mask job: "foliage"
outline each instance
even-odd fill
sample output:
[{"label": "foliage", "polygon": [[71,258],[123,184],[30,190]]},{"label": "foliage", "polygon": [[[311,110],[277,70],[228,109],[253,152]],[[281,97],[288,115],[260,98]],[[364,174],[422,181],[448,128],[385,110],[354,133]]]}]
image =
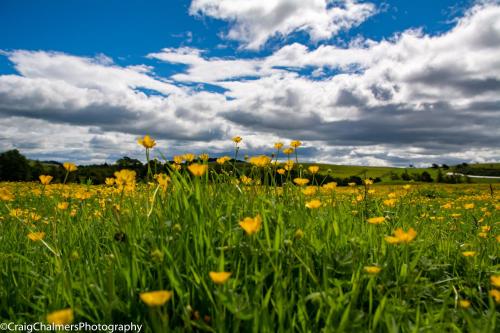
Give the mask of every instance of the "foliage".
[{"label": "foliage", "polygon": [[12,181],[15,180],[31,180],[31,168],[28,161],[24,156],[20,154],[18,150],[10,150],[0,154],[0,180]]}]

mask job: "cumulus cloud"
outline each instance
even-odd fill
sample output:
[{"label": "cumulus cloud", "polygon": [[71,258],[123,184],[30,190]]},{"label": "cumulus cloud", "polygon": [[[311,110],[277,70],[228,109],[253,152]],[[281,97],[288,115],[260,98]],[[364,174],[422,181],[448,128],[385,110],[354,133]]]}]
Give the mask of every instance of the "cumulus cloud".
[{"label": "cumulus cloud", "polygon": [[[19,116],[49,120],[53,122],[92,126],[96,126],[105,131],[115,131],[140,135],[146,131],[160,138],[186,140],[210,140],[221,136],[224,129],[221,123],[213,120],[215,112],[212,108],[217,105],[219,110],[224,109],[220,104],[226,99],[222,96],[205,92],[194,92],[174,85],[165,80],[160,80],[147,73],[143,66],[127,67],[120,67],[108,62],[102,63],[96,59],[77,57],[59,53],[43,52],[15,51],[7,54],[20,75],[0,75],[0,114],[7,116]],[[142,89],[147,89],[158,92],[158,95],[145,93]]]},{"label": "cumulus cloud", "polygon": [[[0,76],[0,116],[12,126],[0,140],[0,148],[13,146],[13,132],[42,125],[63,133],[73,126],[75,137],[82,138],[79,154],[89,154],[91,161],[115,157],[115,151],[134,151],[134,137],[148,133],[158,138],[169,150],[169,154],[186,151],[226,154],[232,150],[228,137],[238,134],[244,136],[244,150],[250,154],[270,152],[270,143],[279,140],[299,139],[307,142],[302,152],[304,158],[326,162],[400,165],[438,162],[451,163],[463,161],[492,161],[500,158],[500,28],[500,5],[486,3],[472,8],[447,32],[437,35],[426,35],[417,29],[405,31],[382,41],[358,39],[347,46],[324,45],[313,47],[297,43],[284,46],[267,56],[250,58],[226,57],[210,57],[208,51],[191,48],[168,48],[146,55],[150,60],[185,65],[171,77],[163,78],[155,74],[155,67],[139,64],[123,68],[104,56],[89,58],[51,52],[14,51],[4,52],[19,73]],[[46,132],[36,129],[31,137],[19,143],[28,151],[39,155],[50,150],[49,144],[39,147]],[[189,88],[198,83],[214,85],[222,89],[209,90]],[[58,142],[75,142],[65,134],[57,137]],[[129,140],[132,146],[119,146],[121,140]]]},{"label": "cumulus cloud", "polygon": [[257,49],[264,45],[272,37],[284,37],[296,31],[302,31],[307,33],[313,41],[325,40],[330,38],[342,30],[346,30],[361,23],[377,11],[372,3],[363,3],[353,0],[344,0],[340,1],[326,0],[254,0],[250,1],[244,0],[193,0],[190,7],[190,13],[194,15],[204,15],[230,22],[231,26],[225,37],[242,42],[245,47],[251,49]]},{"label": "cumulus cloud", "polygon": [[[410,30],[399,34],[390,39],[377,42],[368,40],[360,41],[343,48],[331,45],[325,45],[312,49],[297,43],[285,46],[267,57],[248,59],[225,59],[205,57],[201,51],[190,50],[189,54],[197,54],[190,62],[177,57],[178,50],[169,49],[150,56],[157,59],[185,64],[189,66],[184,73],[173,75],[174,80],[217,84],[226,89],[228,110],[218,114],[234,123],[256,131],[323,142],[332,145],[347,145],[402,144],[422,149],[432,156],[437,149],[441,153],[488,146],[496,152],[500,141],[498,114],[500,107],[498,95],[500,88],[500,7],[495,5],[479,5],[470,10],[449,32],[436,36],[425,35],[420,30]],[[318,75],[307,74],[319,71]]]}]

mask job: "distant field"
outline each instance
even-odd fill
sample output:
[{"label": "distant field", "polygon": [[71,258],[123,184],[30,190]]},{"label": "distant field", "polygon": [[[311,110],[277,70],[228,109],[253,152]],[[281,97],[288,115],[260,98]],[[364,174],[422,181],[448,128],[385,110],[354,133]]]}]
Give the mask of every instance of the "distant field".
[{"label": "distant field", "polygon": [[[443,175],[449,172],[453,172],[452,168],[447,169],[423,168],[413,168],[366,166],[341,165],[329,164],[315,164],[320,166],[320,174],[328,174],[328,170],[331,170],[329,174],[335,177],[345,178],[351,176],[355,176],[371,178],[375,178],[379,177],[384,183],[400,183],[405,182],[400,180],[395,181],[391,179],[391,174],[396,174],[400,176],[406,171],[409,175],[416,173],[420,174],[425,171],[429,173],[435,181],[437,177],[440,169]],[[498,171],[500,172],[500,163],[487,163],[483,164],[470,164],[469,167],[476,169],[486,169]],[[480,179],[476,178],[471,180],[472,183],[499,183],[500,179]],[[306,168],[314,163],[303,163],[305,169]]]}]

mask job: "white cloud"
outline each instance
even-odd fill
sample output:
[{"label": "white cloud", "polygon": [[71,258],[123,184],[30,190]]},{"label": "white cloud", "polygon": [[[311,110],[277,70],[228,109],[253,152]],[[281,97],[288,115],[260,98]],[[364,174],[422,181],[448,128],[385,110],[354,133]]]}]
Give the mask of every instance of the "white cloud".
[{"label": "white cloud", "polygon": [[310,38],[314,41],[329,39],[340,31],[348,29],[361,23],[375,13],[375,6],[370,3],[363,3],[353,0],[334,1],[330,0],[204,0],[193,0],[190,9],[191,14],[205,15],[230,22],[231,28],[227,34],[227,38],[242,42],[246,48],[257,49],[263,46],[270,38],[278,36],[283,37],[297,31],[303,31],[309,34]]},{"label": "white cloud", "polygon": [[[209,57],[207,51],[190,48],[167,48],[146,57],[160,61],[186,65],[186,69],[167,78],[156,77],[154,67],[141,64],[125,67],[119,66],[103,55],[93,58],[77,57],[61,53],[18,51],[4,53],[13,63],[19,74],[0,76],[0,113],[18,131],[25,127],[47,126],[55,131],[67,132],[73,125],[76,129],[74,135],[81,138],[83,147],[78,154],[90,154],[92,160],[115,157],[115,146],[102,144],[117,141],[130,140],[123,150],[135,153],[134,137],[147,133],[159,138],[171,154],[182,151],[207,151],[219,154],[230,153],[232,146],[228,138],[237,134],[244,136],[244,151],[251,153],[268,152],[272,142],[276,140],[300,139],[306,142],[303,158],[329,162],[401,165],[436,162],[458,162],[462,160],[490,161],[500,158],[500,117],[500,23],[500,6],[488,4],[474,7],[448,32],[435,36],[426,35],[417,29],[404,32],[383,41],[357,40],[347,47],[324,45],[314,48],[296,43],[285,46],[268,56],[259,58]],[[45,132],[33,128],[32,138],[22,144],[28,150],[39,155],[50,150],[50,144],[33,149]],[[224,92],[200,91],[186,87],[186,83],[209,83],[223,88]],[[2,148],[14,146],[12,128],[0,142]],[[66,134],[55,137],[62,142],[77,142]],[[93,146],[99,151],[98,156],[89,153]],[[144,89],[155,91],[159,94],[147,94]]]},{"label": "white cloud", "polygon": [[38,51],[26,51],[21,50],[8,53],[9,60],[13,62],[17,71],[23,76],[35,79],[40,78],[65,82],[76,87],[93,88],[109,92],[114,92],[126,89],[145,88],[154,90],[164,94],[179,93],[182,92],[178,87],[170,83],[157,80],[145,74],[147,67],[141,66],[133,66],[125,68],[114,65],[112,59],[103,55],[99,55],[95,58],[79,57],[69,55],[61,53]]},{"label": "white cloud", "polygon": [[[419,108],[425,103],[448,102],[458,106],[494,99],[497,94],[500,75],[500,6],[488,5],[474,7],[450,32],[436,36],[423,35],[419,30],[408,30],[391,39],[378,42],[368,40],[358,41],[343,49],[332,45],[324,45],[312,50],[301,44],[295,43],[283,47],[267,57],[246,59],[204,57],[204,52],[194,49],[165,49],[149,56],[163,61],[186,64],[189,68],[183,73],[177,73],[171,77],[178,81],[215,83],[229,90],[227,95],[250,104],[252,98],[264,99],[271,94],[281,95],[290,86],[308,105],[319,110],[326,110],[337,98],[345,97],[346,89],[354,97],[372,107],[393,103],[404,103]],[[315,74],[310,76],[302,74],[290,74],[290,70],[303,71],[308,69]],[[328,75],[329,71],[338,71],[337,75]],[[277,108],[280,104],[270,100]],[[351,117],[355,116],[355,112],[351,112]]]},{"label": "white cloud", "polygon": [[[108,62],[102,63],[96,59],[76,57],[58,53],[44,52],[15,51],[7,54],[9,58],[14,64],[20,75],[0,75],[0,113],[10,116],[20,116],[44,119],[54,122],[96,126],[104,130],[138,134],[149,132],[159,137],[186,140],[214,138],[220,136],[223,130],[223,123],[211,120],[215,114],[215,104],[218,110],[225,110],[221,104],[226,100],[223,96],[206,92],[195,92],[155,78],[149,74],[145,66],[121,67]],[[149,95],[142,91],[143,88],[156,91],[160,95]],[[192,126],[195,122],[200,126]]]}]

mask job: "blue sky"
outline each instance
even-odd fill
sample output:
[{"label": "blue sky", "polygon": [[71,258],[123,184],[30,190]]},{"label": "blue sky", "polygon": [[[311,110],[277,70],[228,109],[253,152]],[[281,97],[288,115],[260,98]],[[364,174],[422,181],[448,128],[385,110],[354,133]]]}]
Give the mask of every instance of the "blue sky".
[{"label": "blue sky", "polygon": [[[190,0],[165,1],[161,0],[149,1],[131,0],[55,0],[49,1],[3,0],[0,4],[0,30],[6,32],[0,35],[0,44],[4,50],[20,49],[35,50],[50,50],[70,53],[75,55],[90,56],[100,53],[105,54],[124,64],[132,62],[162,48],[189,45],[208,50],[214,55],[226,55],[255,56],[255,52],[239,52],[235,50],[237,43],[230,43],[218,37],[219,33],[228,27],[228,22],[210,18],[199,18],[189,15]],[[453,19],[460,16],[471,5],[472,1],[431,0],[413,1],[398,0],[396,1],[371,1],[380,8],[380,12],[356,28],[342,33],[341,38],[346,41],[359,34],[365,37],[377,40],[390,37],[395,33],[411,28],[421,28],[426,32],[433,34],[445,31],[451,27]],[[229,44],[233,46],[226,49],[217,49],[218,44]],[[269,53],[275,45],[256,54]],[[3,62],[2,72],[7,71],[9,67]],[[186,33],[193,33],[192,41],[188,40]],[[304,41],[304,36],[297,36],[297,40]],[[334,38],[323,43],[336,42]]]},{"label": "blue sky", "polygon": [[[296,0],[255,1],[248,10],[245,4],[230,6],[219,0],[133,1],[104,0],[86,1],[67,0],[39,1],[3,0],[0,4],[0,31],[0,51],[0,116],[10,131],[0,137],[0,150],[18,148],[32,158],[68,159],[67,155],[81,163],[110,161],[124,154],[136,156],[139,152],[132,139],[146,132],[157,136],[171,155],[188,150],[223,155],[231,149],[226,140],[233,134],[245,134],[248,153],[267,153],[269,141],[299,139],[305,141],[304,158],[340,163],[404,165],[435,162],[439,159],[449,162],[498,160],[498,146],[493,143],[492,117],[497,118],[497,70],[488,70],[488,63],[496,69],[495,57],[498,51],[494,44],[498,33],[498,1],[347,1],[311,0],[312,6]],[[21,143],[12,139],[13,125],[50,127],[66,136],[34,131]],[[472,114],[478,133],[463,134],[464,124],[456,121]],[[425,127],[430,117],[448,129],[437,136],[432,126]],[[466,56],[454,59],[446,45],[459,47]],[[475,33],[484,35],[484,43],[478,46],[470,36]],[[457,61],[465,61],[469,70],[459,73]],[[456,133],[462,133],[466,145],[456,143]],[[115,124],[108,118],[121,116],[125,121]],[[153,122],[140,121],[143,111]],[[49,139],[68,144],[51,145]],[[492,29],[480,28],[479,20]],[[447,88],[461,94],[456,96],[447,92]],[[122,140],[131,140],[132,144],[123,145]],[[392,120],[379,122],[385,115]],[[165,130],[158,124],[165,122]]]}]

